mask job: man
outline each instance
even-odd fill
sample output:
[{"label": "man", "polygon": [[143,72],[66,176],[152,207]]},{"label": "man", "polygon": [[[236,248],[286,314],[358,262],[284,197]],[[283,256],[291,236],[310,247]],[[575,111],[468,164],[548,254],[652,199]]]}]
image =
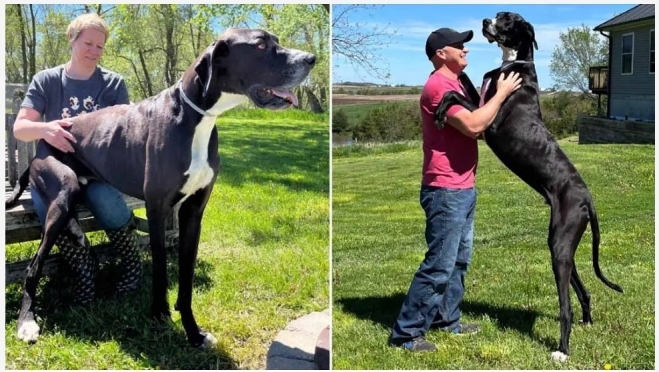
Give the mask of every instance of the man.
[{"label": "man", "polygon": [[435,68],[424,86],[420,101],[424,155],[420,203],[426,215],[425,236],[428,248],[425,258],[415,274],[393,329],[390,341],[392,345],[413,351],[435,351],[436,347],[424,338],[430,327],[457,334],[475,333],[480,329],[477,325],[460,323],[460,306],[464,293],[465,277],[472,253],[473,233],[473,222],[476,199],[475,179],[478,157],[478,147],[477,140],[494,119],[504,100],[520,86],[521,80],[516,73],[498,81],[496,94],[487,104],[472,112],[456,105],[447,110],[447,125],[440,129],[434,123],[433,113],[445,93],[452,90],[465,94],[458,78],[467,65],[465,43],[472,39],[473,31],[459,32],[445,27],[430,33],[426,43],[426,55]]}]

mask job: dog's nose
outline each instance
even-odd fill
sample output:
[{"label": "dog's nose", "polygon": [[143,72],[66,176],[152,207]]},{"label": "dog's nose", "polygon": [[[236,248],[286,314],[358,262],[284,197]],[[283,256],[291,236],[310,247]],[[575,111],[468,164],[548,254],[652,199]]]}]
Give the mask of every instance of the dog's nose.
[{"label": "dog's nose", "polygon": [[316,56],[312,54],[307,55],[309,56],[304,57],[304,61],[310,65],[314,65],[316,61]]},{"label": "dog's nose", "polygon": [[487,27],[491,24],[491,20],[486,18],[487,19],[483,19],[483,27]]}]

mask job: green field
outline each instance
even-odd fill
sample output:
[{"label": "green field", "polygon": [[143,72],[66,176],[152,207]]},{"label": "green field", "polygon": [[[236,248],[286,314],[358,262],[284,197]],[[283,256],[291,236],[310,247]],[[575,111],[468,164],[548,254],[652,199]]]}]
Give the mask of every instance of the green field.
[{"label": "green field", "polygon": [[333,112],[339,111],[339,109],[343,110],[351,123],[357,123],[370,111],[380,107],[388,105],[390,103],[382,102],[377,103],[361,104],[354,104],[335,106],[333,108]]},{"label": "green field", "polygon": [[[99,291],[106,294],[89,306],[72,306],[63,300],[61,280],[43,279],[39,295],[39,321],[43,334],[35,345],[27,345],[15,337],[22,285],[9,285],[6,290],[6,369],[264,369],[268,349],[276,336],[290,321],[310,312],[323,310],[329,307],[329,143],[328,115],[315,115],[295,110],[276,112],[260,110],[233,110],[218,120],[222,168],[203,219],[192,306],[199,325],[213,334],[219,341],[217,348],[206,352],[192,349],[188,344],[180,322],[180,315],[173,308],[177,293],[177,259],[169,257],[169,300],[173,320],[163,328],[156,329],[149,318],[151,279],[150,255],[145,255],[145,278],[140,292],[123,299],[112,299],[111,288],[104,288],[101,280]],[[6,247],[6,261],[31,258],[37,244],[16,244]]]},{"label": "green field", "polygon": [[345,94],[368,95],[388,95],[411,94],[419,94],[423,87],[421,86],[395,87],[381,86],[383,87],[373,86],[342,86],[333,86],[332,91],[333,94]]},{"label": "green field", "polygon": [[335,105],[332,109],[334,113],[340,109],[344,111],[348,119],[351,123],[358,124],[364,116],[368,114],[369,112],[378,108],[387,106],[396,105],[410,105],[412,101],[404,101],[400,102],[385,102],[367,103],[357,104]]},{"label": "green field", "polygon": [[[425,253],[424,216],[418,202],[422,155],[419,142],[334,149],[333,158],[333,274],[333,369],[420,370],[499,369],[655,369],[655,206],[654,145],[580,145],[564,140],[561,145],[583,176],[593,194],[601,229],[600,266],[607,277],[624,288],[625,294],[612,291],[595,277],[592,266],[591,231],[587,230],[576,254],[576,262],[582,279],[592,298],[594,325],[586,327],[575,324],[572,331],[570,360],[562,365],[551,362],[550,353],[556,350],[559,338],[558,302],[547,243],[549,209],[541,197],[504,167],[481,141],[477,186],[478,202],[476,209],[474,255],[466,281],[466,295],[462,306],[463,321],[479,323],[483,328],[479,334],[461,337],[430,331],[426,337],[439,348],[437,352],[417,354],[387,346],[388,337],[412,278]],[[572,303],[576,323],[582,313],[573,290]]]}]

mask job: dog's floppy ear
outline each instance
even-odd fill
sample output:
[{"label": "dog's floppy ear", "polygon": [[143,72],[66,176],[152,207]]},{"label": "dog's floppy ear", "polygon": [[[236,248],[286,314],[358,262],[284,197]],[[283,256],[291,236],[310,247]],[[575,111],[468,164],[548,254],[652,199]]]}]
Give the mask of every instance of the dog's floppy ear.
[{"label": "dog's floppy ear", "polygon": [[535,34],[533,26],[529,22],[525,22],[527,30],[527,32],[529,35],[530,40],[532,40],[532,42],[536,50],[538,50],[538,46],[535,38]]},{"label": "dog's floppy ear", "polygon": [[197,79],[199,79],[199,84],[203,84],[203,92],[202,97],[206,96],[212,80],[213,65],[213,61],[218,58],[226,57],[229,52],[229,47],[226,41],[222,40],[215,42],[209,47],[204,55],[200,59],[195,68],[195,72],[197,73]]}]

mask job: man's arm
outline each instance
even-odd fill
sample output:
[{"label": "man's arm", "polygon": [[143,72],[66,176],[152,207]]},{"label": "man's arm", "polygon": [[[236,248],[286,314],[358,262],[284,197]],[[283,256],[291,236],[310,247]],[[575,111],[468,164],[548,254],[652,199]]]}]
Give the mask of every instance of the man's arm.
[{"label": "man's arm", "polygon": [[463,109],[448,117],[447,121],[465,135],[475,139],[482,138],[482,134],[492,123],[506,98],[521,86],[521,80],[520,75],[516,72],[509,74],[504,80],[502,72],[497,82],[497,90],[494,96],[485,104],[472,112],[468,110]]},{"label": "man's arm", "polygon": [[504,92],[499,91],[483,106],[477,109],[472,112],[466,109],[459,110],[458,112],[453,115],[448,117],[448,122],[463,134],[474,139],[482,138],[482,134],[494,120],[505,98]]}]

